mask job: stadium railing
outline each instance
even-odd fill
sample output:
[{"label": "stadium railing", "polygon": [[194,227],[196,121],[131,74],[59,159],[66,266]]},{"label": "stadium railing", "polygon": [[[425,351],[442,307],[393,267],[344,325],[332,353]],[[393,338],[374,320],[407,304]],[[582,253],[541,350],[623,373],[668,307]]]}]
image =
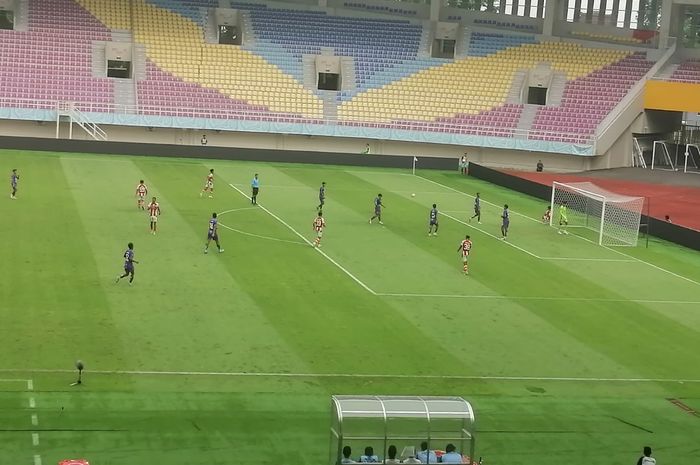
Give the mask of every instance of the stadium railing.
[{"label": "stadium railing", "polygon": [[[422,121],[384,122],[358,121],[347,121],[335,118],[311,119],[296,115],[249,111],[235,112],[227,110],[164,107],[158,106],[111,104],[88,102],[73,102],[75,107],[83,113],[143,116],[191,118],[218,120],[224,119],[228,120],[261,121],[273,123],[296,123],[320,126],[343,126],[347,127],[392,129],[433,133],[468,134],[482,136],[500,137],[506,139],[537,140],[566,143],[592,147],[595,143],[594,137],[575,133],[540,130],[526,130],[515,128],[502,129],[497,126],[479,125],[464,123],[458,124],[441,121],[426,122]],[[50,100],[28,99],[0,97],[0,109],[33,110],[55,112],[60,102]],[[36,119],[31,117],[18,119]]]}]

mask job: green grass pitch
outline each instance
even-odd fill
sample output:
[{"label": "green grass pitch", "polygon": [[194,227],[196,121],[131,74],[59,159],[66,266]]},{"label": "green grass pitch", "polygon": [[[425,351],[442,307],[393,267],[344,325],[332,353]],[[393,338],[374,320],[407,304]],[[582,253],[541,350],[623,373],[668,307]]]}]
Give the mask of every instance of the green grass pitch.
[{"label": "green grass pitch", "polygon": [[[677,398],[691,409],[700,410],[700,254],[655,240],[650,247],[607,249],[587,241],[586,234],[563,236],[538,221],[546,203],[451,172],[406,171],[320,166],[2,151],[2,172],[17,167],[21,176],[18,200],[0,200],[1,273],[0,288],[0,464],[55,464],[59,459],[85,457],[93,464],[229,464],[239,462],[298,465],[329,463],[330,394],[460,395],[473,402],[478,420],[477,454],[493,465],[589,463],[633,464],[644,445],[651,445],[660,464],[699,464],[700,419],[668,401]],[[134,189],[143,178],[163,208],[157,236],[148,235],[148,216],[136,209]],[[326,229],[321,253],[309,246],[312,228],[320,182],[327,182]],[[213,211],[220,213],[223,254],[202,254],[208,220]],[[122,269],[122,252],[132,240],[138,264],[134,286],[113,282]],[[468,278],[463,275],[456,248],[466,233],[474,242]],[[505,202],[513,209],[509,242],[499,241],[500,209]],[[439,237],[427,237],[427,215],[432,202],[442,211]],[[385,195],[384,226],[368,224],[375,194]],[[213,200],[198,196],[209,168],[216,169],[216,191]],[[257,171],[261,178],[260,207],[252,208],[247,197],[250,180]],[[484,199],[482,225],[467,222],[477,190]],[[85,385],[70,388],[74,360],[86,361]]]}]

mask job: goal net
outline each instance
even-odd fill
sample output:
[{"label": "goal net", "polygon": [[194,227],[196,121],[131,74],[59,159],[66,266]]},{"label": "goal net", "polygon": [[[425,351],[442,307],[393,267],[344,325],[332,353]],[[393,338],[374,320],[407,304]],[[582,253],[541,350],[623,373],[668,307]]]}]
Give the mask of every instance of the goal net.
[{"label": "goal net", "polygon": [[597,241],[600,245],[615,246],[636,246],[638,240],[641,215],[644,204],[644,197],[635,197],[618,194],[602,188],[590,182],[566,183],[553,182],[551,200],[552,214],[550,218],[550,225],[559,225],[559,207],[566,201],[567,207],[568,228],[585,228],[597,232]]}]

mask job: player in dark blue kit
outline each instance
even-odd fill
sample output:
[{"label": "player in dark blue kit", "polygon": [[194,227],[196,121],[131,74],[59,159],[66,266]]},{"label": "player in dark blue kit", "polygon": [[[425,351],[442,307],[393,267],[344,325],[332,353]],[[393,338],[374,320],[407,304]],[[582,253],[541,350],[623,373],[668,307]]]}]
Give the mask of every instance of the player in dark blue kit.
[{"label": "player in dark blue kit", "polygon": [[11,189],[11,193],[10,198],[14,200],[16,200],[16,196],[18,187],[19,175],[17,172],[17,169],[12,169],[11,175],[10,177]]},{"label": "player in dark blue kit", "polygon": [[472,219],[477,218],[478,223],[481,224],[480,218],[481,214],[480,197],[480,193],[476,192],[476,196],[474,199],[474,215],[469,219],[470,223]]},{"label": "player in dark blue kit", "polygon": [[317,208],[318,211],[322,211],[323,208],[325,204],[326,184],[325,182],[322,182],[320,187],[319,190],[319,204]]},{"label": "player in dark blue kit", "polygon": [[381,219],[381,211],[384,206],[382,202],[382,195],[380,192],[374,200],[374,215],[369,219],[369,223],[372,224],[372,221],[376,218],[378,218],[379,222],[380,225],[384,225]]},{"label": "player in dark blue kit", "polygon": [[134,260],[134,248],[133,243],[128,243],[127,250],[123,253],[124,261],[124,274],[116,278],[116,284],[123,278],[129,276],[129,284],[131,285],[133,281],[134,277],[134,264],[138,264],[138,261]]},{"label": "player in dark blue kit", "polygon": [[209,221],[207,239],[205,246],[204,253],[208,253],[209,244],[213,239],[217,247],[219,253],[224,252],[220,245],[218,235],[218,224],[217,213],[214,212],[211,219]]},{"label": "player in dark blue kit", "polygon": [[[438,214],[437,205],[433,204],[429,214],[429,227],[428,236],[437,236],[438,228],[439,227],[438,220]],[[434,232],[432,231],[434,227]]]},{"label": "player in dark blue kit", "polygon": [[507,204],[505,204],[504,207],[501,217],[502,219],[501,234],[502,232],[502,240],[506,241],[508,232],[509,224],[509,208]]}]

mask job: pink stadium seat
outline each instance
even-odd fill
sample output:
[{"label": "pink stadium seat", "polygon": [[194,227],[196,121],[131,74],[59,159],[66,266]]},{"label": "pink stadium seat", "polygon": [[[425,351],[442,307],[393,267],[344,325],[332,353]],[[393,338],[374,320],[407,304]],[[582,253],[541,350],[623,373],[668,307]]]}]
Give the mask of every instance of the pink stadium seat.
[{"label": "pink stadium seat", "polygon": [[[38,0],[28,0],[29,27],[27,32],[0,30],[0,73],[3,84],[0,88],[0,98],[65,100],[86,101],[109,104],[113,103],[112,83],[109,79],[92,77],[91,42],[95,40],[110,40],[109,30],[75,2],[67,0],[56,0],[49,2]],[[11,106],[24,106],[27,102],[15,101]]]},{"label": "pink stadium seat", "polygon": [[700,61],[696,60],[688,60],[681,63],[671,76],[669,80],[690,83],[700,83]]}]

